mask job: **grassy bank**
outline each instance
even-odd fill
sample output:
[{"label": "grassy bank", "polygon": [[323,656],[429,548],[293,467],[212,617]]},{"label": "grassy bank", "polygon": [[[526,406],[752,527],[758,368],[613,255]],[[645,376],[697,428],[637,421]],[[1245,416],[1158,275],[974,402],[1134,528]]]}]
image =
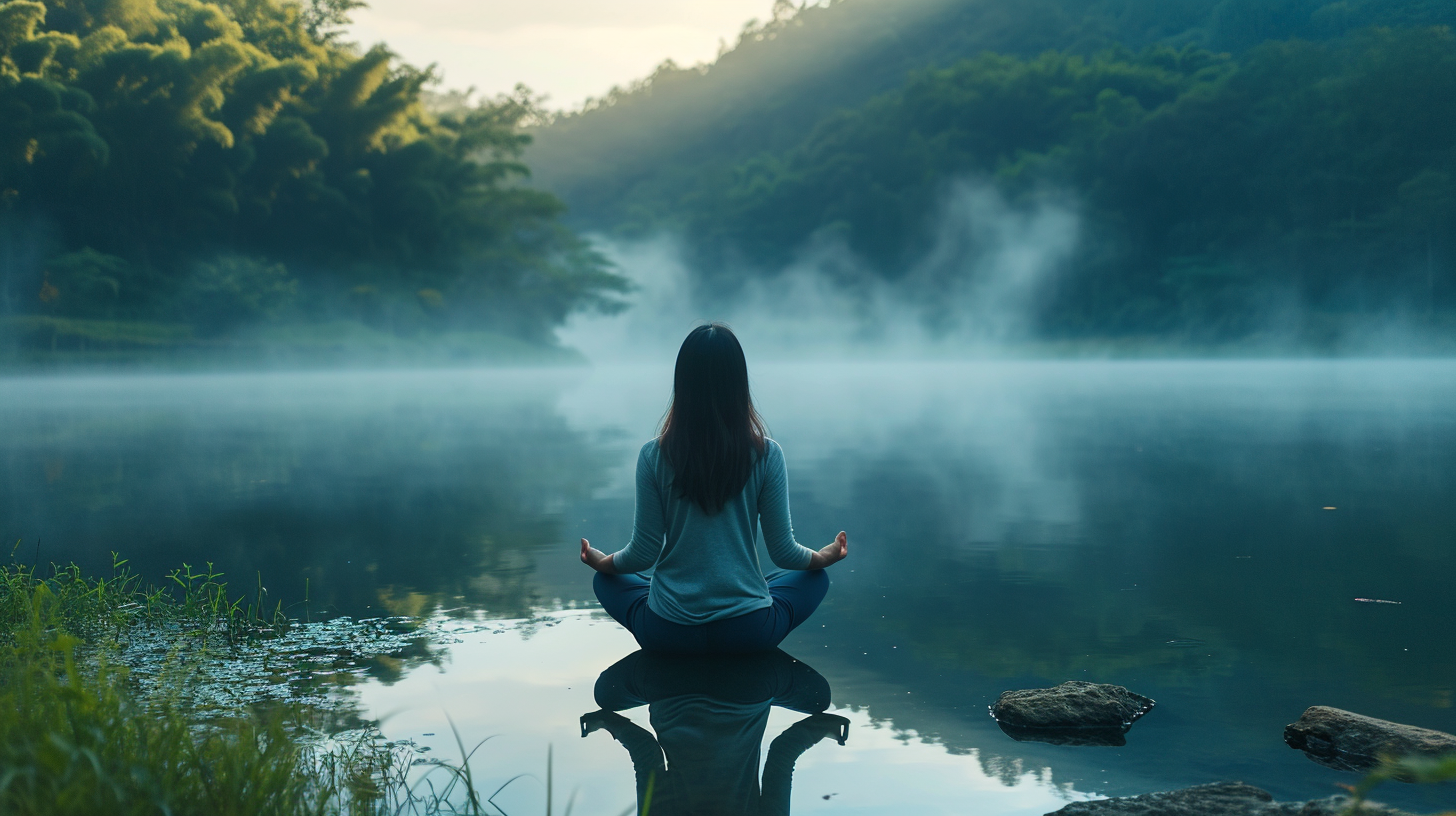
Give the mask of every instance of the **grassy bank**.
[{"label": "grassy bank", "polygon": [[[0,812],[18,816],[119,814],[232,815],[482,813],[467,770],[432,761],[430,784],[420,786],[410,745],[388,742],[367,722],[337,734],[339,714],[305,704],[274,701],[225,707],[190,687],[200,663],[223,663],[263,642],[286,642],[296,624],[260,589],[234,597],[214,573],[187,568],[174,572],[162,586],[147,585],[120,561],[110,578],[87,578],[75,568],[52,569],[43,577],[24,564],[0,567]],[[135,643],[161,640],[171,657],[166,672],[135,672],[120,659]]]}]

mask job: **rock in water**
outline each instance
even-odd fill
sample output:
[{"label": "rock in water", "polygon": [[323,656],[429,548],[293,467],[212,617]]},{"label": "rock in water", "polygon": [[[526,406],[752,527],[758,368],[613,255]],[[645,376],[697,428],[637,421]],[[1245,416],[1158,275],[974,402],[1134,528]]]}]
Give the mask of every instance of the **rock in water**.
[{"label": "rock in water", "polygon": [[1402,756],[1417,755],[1433,757],[1456,752],[1456,736],[1432,730],[1382,720],[1331,707],[1313,706],[1308,708],[1297,722],[1287,725],[1284,732],[1285,743],[1302,751],[1313,760],[1325,766],[1341,770],[1364,771],[1378,766],[1382,755]]},{"label": "rock in water", "polygon": [[[1351,803],[1347,797],[1337,796],[1308,802],[1288,803],[1274,802],[1271,795],[1261,789],[1240,783],[1215,783],[1176,791],[1145,794],[1137,796],[1073,803],[1047,816],[1341,816]],[[1368,816],[1405,816],[1401,812],[1367,802],[1362,813]]]},{"label": "rock in water", "polygon": [[1153,707],[1154,701],[1119,686],[1078,681],[1068,681],[1050,689],[1013,690],[1002,693],[991,709],[991,714],[1004,728],[1019,731],[1038,729],[1061,731],[1079,729],[1124,730]]}]

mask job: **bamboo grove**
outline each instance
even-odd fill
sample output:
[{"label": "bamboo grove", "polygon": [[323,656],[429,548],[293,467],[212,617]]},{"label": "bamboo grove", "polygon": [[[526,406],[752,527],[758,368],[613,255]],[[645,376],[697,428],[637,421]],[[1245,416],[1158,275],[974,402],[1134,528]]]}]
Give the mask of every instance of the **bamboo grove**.
[{"label": "bamboo grove", "polygon": [[13,0],[0,4],[0,320],[142,321],[179,326],[188,337],[224,337],[261,322],[353,320],[399,336],[446,330],[486,330],[539,343],[571,309],[607,305],[624,284],[588,246],[560,224],[561,202],[523,185],[523,125],[539,113],[527,92],[482,101],[429,95],[432,71],[403,64],[381,45],[366,51],[340,43],[332,28],[354,2],[322,0],[303,6],[272,0]]}]

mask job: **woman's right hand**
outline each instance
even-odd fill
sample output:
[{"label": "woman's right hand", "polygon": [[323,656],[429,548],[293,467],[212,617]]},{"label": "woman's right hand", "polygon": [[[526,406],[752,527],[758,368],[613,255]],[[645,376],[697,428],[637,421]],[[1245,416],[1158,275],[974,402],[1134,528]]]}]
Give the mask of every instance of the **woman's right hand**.
[{"label": "woman's right hand", "polygon": [[589,541],[584,538],[580,540],[581,548],[580,560],[598,572],[610,575],[616,574],[613,565],[613,557],[590,546]]},{"label": "woman's right hand", "polygon": [[811,559],[809,569],[823,569],[847,557],[847,534],[842,530],[832,543],[815,552]]}]

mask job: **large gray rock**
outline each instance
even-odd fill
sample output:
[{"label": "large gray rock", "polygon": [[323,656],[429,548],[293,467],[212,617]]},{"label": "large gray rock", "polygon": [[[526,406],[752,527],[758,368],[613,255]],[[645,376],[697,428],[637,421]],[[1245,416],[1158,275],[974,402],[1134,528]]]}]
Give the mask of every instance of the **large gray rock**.
[{"label": "large gray rock", "polygon": [[1456,752],[1456,737],[1445,733],[1382,720],[1331,707],[1314,706],[1307,709],[1298,721],[1286,726],[1283,736],[1286,742],[1320,764],[1341,770],[1364,771],[1376,767],[1383,755],[1400,756],[1418,755],[1433,757]]},{"label": "large gray rock", "polygon": [[[1176,791],[1152,793],[1137,796],[1073,803],[1047,816],[1342,816],[1351,802],[1347,797],[1339,796],[1306,802],[1286,803],[1274,802],[1271,795],[1261,789],[1240,783],[1215,783]],[[1368,802],[1361,812],[1362,816],[1407,816],[1401,812]]]},{"label": "large gray rock", "polygon": [[1078,681],[1068,681],[1050,689],[1017,690],[1004,692],[991,707],[991,715],[1005,728],[1020,731],[1039,729],[1062,731],[1073,729],[1124,730],[1154,706],[1154,701],[1119,686]]}]

